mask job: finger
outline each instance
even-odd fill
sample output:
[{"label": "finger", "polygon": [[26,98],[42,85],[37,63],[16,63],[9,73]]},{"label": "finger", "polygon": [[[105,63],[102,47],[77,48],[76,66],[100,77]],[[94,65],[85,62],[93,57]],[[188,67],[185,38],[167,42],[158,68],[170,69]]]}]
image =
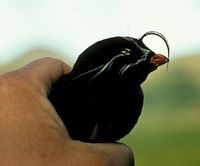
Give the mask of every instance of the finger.
[{"label": "finger", "polygon": [[108,147],[105,148],[108,149],[108,153],[111,155],[113,155],[113,158],[110,159],[112,160],[114,164],[113,164],[114,166],[116,162],[116,165],[121,166],[134,166],[134,157],[133,152],[127,145],[123,144],[108,144]]},{"label": "finger", "polygon": [[109,156],[109,160],[111,163],[111,165],[122,166],[134,166],[134,155],[132,150],[127,145],[120,143],[107,143],[105,144],[96,144],[92,145],[95,146],[99,148],[104,152],[106,156]]},{"label": "finger", "polygon": [[37,60],[25,66],[20,70],[18,71],[28,80],[26,81],[31,81],[31,83],[38,87],[39,91],[40,89],[42,93],[47,94],[48,94],[51,88],[52,84],[58,80],[58,78],[64,74],[68,73],[71,71],[71,67],[60,60],[52,58],[43,58],[38,60]]},{"label": "finger", "polygon": [[[71,155],[72,153],[75,158],[78,154],[78,156],[76,161],[78,162],[79,158],[81,160],[83,164],[81,165],[89,165],[88,163],[89,161],[90,165],[98,165],[117,166],[134,166],[134,159],[132,150],[126,145],[125,144],[117,143],[86,143],[78,141],[71,140],[70,143],[71,151]],[[86,162],[87,164],[84,163]]]}]

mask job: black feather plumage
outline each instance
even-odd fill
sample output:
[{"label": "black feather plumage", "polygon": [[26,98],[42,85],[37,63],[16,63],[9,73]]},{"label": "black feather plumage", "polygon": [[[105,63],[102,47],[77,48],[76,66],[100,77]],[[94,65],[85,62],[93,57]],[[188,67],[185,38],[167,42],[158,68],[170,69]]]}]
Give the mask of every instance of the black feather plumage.
[{"label": "black feather plumage", "polygon": [[[139,39],[128,37],[114,37],[97,42],[85,50],[78,58],[71,72],[61,77],[53,86],[51,93],[49,94],[49,98],[61,118],[66,126],[72,139],[88,142],[113,142],[123,137],[130,132],[137,122],[142,110],[143,102],[143,93],[140,86],[142,82],[144,82],[150,72],[156,69],[161,61],[162,65],[169,60],[162,57],[158,64],[152,57],[156,55],[153,51],[146,47],[142,41],[143,37]],[[161,36],[166,41],[166,39]]]}]

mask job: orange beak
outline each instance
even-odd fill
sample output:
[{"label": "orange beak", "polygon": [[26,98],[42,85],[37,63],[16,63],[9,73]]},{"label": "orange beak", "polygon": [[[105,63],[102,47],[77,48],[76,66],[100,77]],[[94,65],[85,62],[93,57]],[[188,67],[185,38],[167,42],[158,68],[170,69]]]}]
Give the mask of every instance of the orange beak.
[{"label": "orange beak", "polygon": [[161,54],[156,54],[150,58],[150,63],[154,64],[158,66],[160,66],[170,61],[169,60],[169,59],[163,55]]}]

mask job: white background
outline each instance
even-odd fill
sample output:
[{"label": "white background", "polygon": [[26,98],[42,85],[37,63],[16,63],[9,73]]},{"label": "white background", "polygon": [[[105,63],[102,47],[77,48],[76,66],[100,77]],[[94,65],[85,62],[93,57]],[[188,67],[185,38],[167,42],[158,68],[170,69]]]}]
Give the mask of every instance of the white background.
[{"label": "white background", "polygon": [[[155,30],[161,32],[168,39],[171,49],[171,58],[188,54],[192,54],[200,50],[199,46],[200,40],[200,1],[196,0],[145,0],[72,0],[0,0],[0,64],[8,61],[26,51],[33,48],[41,47],[51,49],[60,52],[73,60],[86,48],[93,43],[104,38],[121,35],[130,36],[138,38],[144,33],[150,30]],[[151,38],[150,44],[161,52],[166,52],[166,46],[157,39]]]}]

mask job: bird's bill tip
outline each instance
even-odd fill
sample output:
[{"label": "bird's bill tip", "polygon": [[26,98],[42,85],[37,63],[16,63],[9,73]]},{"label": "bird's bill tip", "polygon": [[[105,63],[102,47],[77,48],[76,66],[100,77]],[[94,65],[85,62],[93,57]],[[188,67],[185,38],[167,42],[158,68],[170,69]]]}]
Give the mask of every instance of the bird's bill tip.
[{"label": "bird's bill tip", "polygon": [[154,64],[158,66],[160,66],[164,64],[169,62],[169,59],[165,56],[161,54],[157,54],[153,55],[150,59],[150,63]]}]

